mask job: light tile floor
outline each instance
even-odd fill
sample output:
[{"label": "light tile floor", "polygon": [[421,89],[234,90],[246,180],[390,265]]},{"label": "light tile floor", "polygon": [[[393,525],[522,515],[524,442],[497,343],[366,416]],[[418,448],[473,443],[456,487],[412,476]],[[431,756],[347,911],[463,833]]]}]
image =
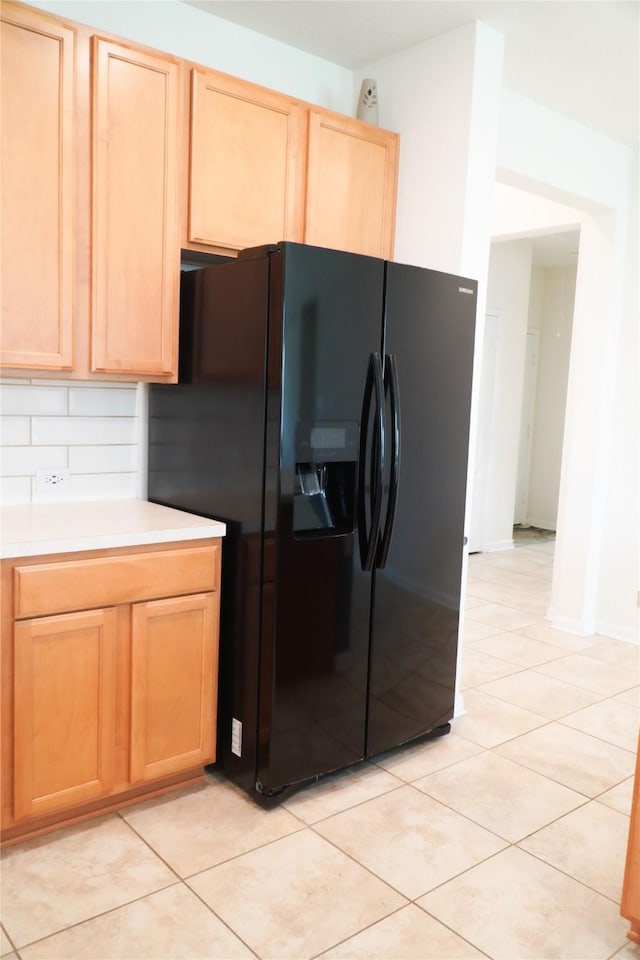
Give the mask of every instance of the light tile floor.
[{"label": "light tile floor", "polygon": [[272,811],[264,811],[214,772],[203,785],[5,850],[2,868],[2,957],[29,960],[204,958],[383,958],[387,960],[439,960],[484,957],[508,960],[640,958],[640,949],[629,944],[619,906],[640,708],[640,647],[603,637],[578,637],[551,629],[543,617],[549,598],[553,543],[519,546],[515,551],[470,557],[462,677],[467,714],[454,721],[449,737],[397,750],[303,790]]}]

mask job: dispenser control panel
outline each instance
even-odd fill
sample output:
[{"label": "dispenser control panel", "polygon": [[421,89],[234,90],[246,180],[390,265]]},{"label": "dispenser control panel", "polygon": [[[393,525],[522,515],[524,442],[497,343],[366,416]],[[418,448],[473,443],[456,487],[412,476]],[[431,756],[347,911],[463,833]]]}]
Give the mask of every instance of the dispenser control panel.
[{"label": "dispenser control panel", "polygon": [[357,422],[317,421],[313,422],[299,422],[296,431],[296,461],[310,463],[340,461],[356,461],[358,456],[359,426]]}]

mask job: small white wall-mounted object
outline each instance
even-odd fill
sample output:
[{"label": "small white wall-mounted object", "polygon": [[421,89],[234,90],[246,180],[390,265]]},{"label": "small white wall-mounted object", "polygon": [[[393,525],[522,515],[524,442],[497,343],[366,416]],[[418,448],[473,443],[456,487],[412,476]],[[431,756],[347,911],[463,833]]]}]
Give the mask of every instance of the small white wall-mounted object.
[{"label": "small white wall-mounted object", "polygon": [[377,84],[375,79],[369,78],[365,78],[362,82],[359,95],[356,115],[358,120],[359,119],[374,125],[378,125],[378,111]]}]

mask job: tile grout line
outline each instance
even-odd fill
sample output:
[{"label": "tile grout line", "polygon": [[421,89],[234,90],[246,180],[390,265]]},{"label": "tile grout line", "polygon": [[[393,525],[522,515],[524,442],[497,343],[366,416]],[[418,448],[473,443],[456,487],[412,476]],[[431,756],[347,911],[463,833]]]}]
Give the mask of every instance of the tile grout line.
[{"label": "tile grout line", "polygon": [[64,927],[52,931],[44,936],[24,944],[19,948],[14,946],[14,950],[17,954],[21,950],[32,947],[49,939],[90,922],[115,912],[123,908],[142,901],[147,898],[163,891],[179,885],[181,880],[177,880],[133,899],[101,911],[88,917],[82,919],[71,923]]},{"label": "tile grout line", "polygon": [[[9,942],[11,946],[13,952],[19,957],[19,951],[12,938],[9,934],[4,924],[5,923],[1,923],[3,933],[6,938]],[[3,957],[8,954],[2,954]],[[12,953],[9,950],[8,953]]]},{"label": "tile grout line", "polygon": [[183,884],[189,892],[195,896],[209,911],[217,919],[229,930],[231,934],[241,942],[251,953],[255,957],[261,960],[260,956],[244,939],[239,933],[235,930],[201,897],[199,893],[187,884],[184,880]]},{"label": "tile grout line", "polygon": [[[515,841],[510,840],[506,837],[500,835],[495,830],[476,820],[469,814],[464,813],[442,800],[424,791],[420,787],[415,787],[419,792],[445,807],[458,815],[463,817],[475,825],[488,832],[510,846],[515,846],[554,823],[592,802],[592,799],[562,784],[558,784],[575,793],[582,797],[582,802],[576,804],[576,806],[554,817],[539,827]],[[537,774],[547,780],[551,780],[541,774]],[[528,771],[535,773],[537,771]],[[553,783],[556,781],[549,781]]]},{"label": "tile grout line", "polygon": [[[563,722],[574,714],[569,714],[555,721],[572,730],[582,733],[610,746],[616,747],[629,753],[635,757],[635,749],[630,750],[626,747],[612,741],[607,740],[595,733],[582,730],[567,723]],[[581,708],[581,710],[589,709],[609,700],[615,699],[615,695],[614,697],[605,698],[605,700]],[[627,705],[620,701],[623,706]],[[575,711],[576,714],[581,711]]]},{"label": "tile grout line", "polygon": [[[598,890],[583,880],[569,873],[565,870],[547,861],[542,857],[528,850],[523,849],[519,845],[522,840],[512,845],[517,849],[557,872],[578,883],[585,888],[609,901],[619,908],[620,906],[620,901],[614,899]],[[622,890],[622,874],[624,870],[624,861],[622,864],[620,880],[620,887]],[[575,809],[582,809],[580,807]]]},{"label": "tile grout line", "polygon": [[[544,859],[519,846],[521,840],[514,843],[509,842],[507,846],[472,866],[462,871],[454,877],[439,884],[416,899],[421,899],[426,896],[443,887],[452,880],[460,877],[474,869],[481,864],[497,857],[510,849],[515,849],[537,860],[548,868],[574,881],[599,896],[619,907],[619,902],[614,900],[573,875],[544,860]],[[415,905],[424,910],[427,914],[440,923],[447,926],[444,922],[414,901]],[[609,960],[614,957],[625,944],[624,943],[615,949],[608,959]],[[453,927],[447,927],[458,936],[462,936]],[[495,960],[489,954],[485,954],[491,960]],[[472,941],[468,941],[472,946],[476,946]],[[574,809],[580,809],[584,804],[579,807]]]},{"label": "tile grout line", "polygon": [[328,950],[332,950],[348,942],[355,937],[372,928],[377,924],[397,914],[408,907],[411,903],[406,903],[401,905],[396,909],[377,920],[373,921],[353,934],[348,935],[341,940],[336,942],[310,957],[309,960],[317,960]]}]

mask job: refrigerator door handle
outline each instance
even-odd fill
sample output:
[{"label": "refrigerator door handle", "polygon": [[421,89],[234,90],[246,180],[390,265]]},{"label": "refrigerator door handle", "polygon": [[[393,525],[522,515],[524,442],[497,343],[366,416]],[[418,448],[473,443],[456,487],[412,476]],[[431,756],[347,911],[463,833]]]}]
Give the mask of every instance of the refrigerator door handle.
[{"label": "refrigerator door handle", "polygon": [[397,508],[397,502],[400,462],[400,403],[397,364],[397,360],[394,354],[385,356],[385,370],[384,381],[385,397],[388,391],[390,404],[391,420],[391,466],[389,484],[389,492],[386,516],[382,535],[376,559],[376,566],[383,569],[386,565],[392,538]]},{"label": "refrigerator door handle", "polygon": [[[379,353],[371,353],[365,386],[362,409],[359,458],[358,530],[361,564],[363,570],[372,570],[379,533],[384,483],[384,418],[385,410],[384,387],[381,357]],[[368,537],[367,532],[365,496],[366,484],[365,480],[369,414],[373,391],[375,391],[375,414],[371,453],[370,515],[370,528]]]}]

